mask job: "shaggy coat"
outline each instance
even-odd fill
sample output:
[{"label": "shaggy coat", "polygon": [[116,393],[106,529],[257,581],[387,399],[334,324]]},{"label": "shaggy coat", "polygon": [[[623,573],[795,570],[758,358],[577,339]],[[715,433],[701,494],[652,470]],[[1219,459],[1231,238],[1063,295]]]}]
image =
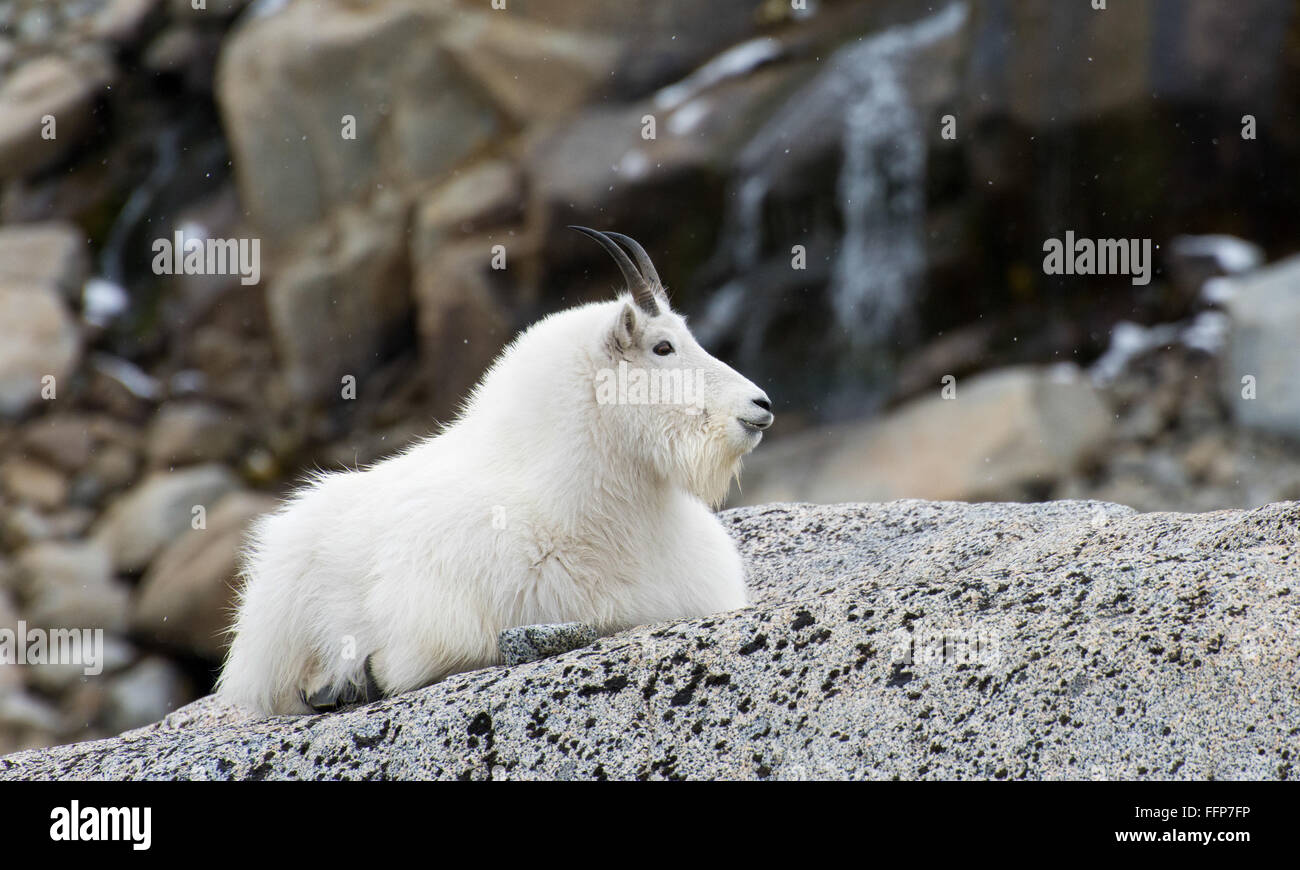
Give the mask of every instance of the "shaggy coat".
[{"label": "shaggy coat", "polygon": [[[755,447],[772,418],[767,398],[755,385],[702,350],[668,302],[657,278],[633,284],[651,265],[643,259],[641,273],[628,273],[631,294],[557,313],[534,324],[505,349],[475,388],[458,419],[438,434],[363,470],[320,474],[255,525],[246,555],[234,637],[217,690],[227,699],[265,714],[311,712],[307,699],[320,692],[362,694],[367,682],[387,694],[401,693],[455,673],[500,663],[496,637],[505,627],[580,620],[607,634],[645,623],[705,615],[746,606],[744,571],[735,546],[710,508],[722,502],[744,454]],[[625,372],[663,373],[677,367],[700,388],[690,401],[642,401],[642,394],[598,395],[622,362]]]}]

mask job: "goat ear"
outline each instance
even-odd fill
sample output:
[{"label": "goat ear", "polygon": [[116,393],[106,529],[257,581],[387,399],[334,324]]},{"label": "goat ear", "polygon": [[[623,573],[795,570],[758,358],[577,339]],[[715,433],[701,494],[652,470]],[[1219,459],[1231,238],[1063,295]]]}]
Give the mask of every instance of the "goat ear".
[{"label": "goat ear", "polygon": [[622,306],[612,328],[609,337],[609,345],[614,356],[622,356],[633,348],[637,343],[642,328],[641,315],[637,306],[626,300]]}]

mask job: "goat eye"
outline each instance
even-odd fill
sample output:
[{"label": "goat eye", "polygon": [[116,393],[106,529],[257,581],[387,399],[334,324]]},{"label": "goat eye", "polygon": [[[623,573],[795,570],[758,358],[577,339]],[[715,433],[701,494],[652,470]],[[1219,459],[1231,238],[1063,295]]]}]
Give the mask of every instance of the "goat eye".
[{"label": "goat eye", "polygon": [[667,341],[661,341],[653,348],[653,352],[657,355],[662,356],[666,356],[674,352],[673,346]]}]

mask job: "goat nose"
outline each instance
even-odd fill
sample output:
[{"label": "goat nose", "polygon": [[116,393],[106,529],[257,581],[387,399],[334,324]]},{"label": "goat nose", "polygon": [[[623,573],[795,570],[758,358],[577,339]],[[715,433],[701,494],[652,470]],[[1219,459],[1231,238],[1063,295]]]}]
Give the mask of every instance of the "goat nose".
[{"label": "goat nose", "polygon": [[774,420],[774,416],[771,410],[771,403],[765,393],[760,396],[751,400],[753,404],[761,409],[764,413],[756,420],[749,421],[751,425],[761,430],[764,430],[771,426]]}]

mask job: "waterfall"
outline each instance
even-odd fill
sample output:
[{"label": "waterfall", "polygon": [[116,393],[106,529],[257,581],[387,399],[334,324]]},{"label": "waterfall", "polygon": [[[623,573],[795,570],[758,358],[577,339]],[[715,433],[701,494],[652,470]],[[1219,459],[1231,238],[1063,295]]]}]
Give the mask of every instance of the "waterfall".
[{"label": "waterfall", "polygon": [[[844,234],[833,262],[828,293],[838,324],[854,343],[874,344],[890,335],[907,313],[909,300],[921,279],[925,267],[924,228],[927,132],[906,88],[907,65],[914,53],[956,33],[969,17],[966,2],[955,2],[936,14],[910,24],[896,26],[839,49],[816,78],[798,92],[763,125],[739,155],[720,254],[728,259],[734,278],[704,314],[705,336],[714,337],[740,331],[742,347],[767,325],[766,305],[739,305],[746,274],[758,265],[764,245],[762,217],[765,199],[790,169],[792,150],[839,149],[843,157],[834,195]],[[745,318],[745,322],[722,323],[723,315]]]},{"label": "waterfall", "polygon": [[843,159],[835,193],[843,225],[843,235],[831,276],[830,295],[838,323],[855,342],[876,342],[889,334],[901,318],[925,266],[923,231],[926,154],[924,133],[902,83],[894,50],[874,40],[844,57],[844,73],[851,77],[860,96],[846,107],[842,143]]},{"label": "waterfall", "polygon": [[[748,294],[742,277],[758,264],[762,239],[762,207],[768,191],[767,182],[760,174],[754,174],[743,178],[726,219],[723,235],[725,248],[721,253],[730,262],[733,272],[737,275],[714,293],[701,316],[693,327],[699,341],[709,347],[735,329],[746,315],[754,315],[754,309],[744,303]],[[748,324],[741,337],[738,359],[747,360],[756,352],[766,325],[766,319],[760,310]]]}]

